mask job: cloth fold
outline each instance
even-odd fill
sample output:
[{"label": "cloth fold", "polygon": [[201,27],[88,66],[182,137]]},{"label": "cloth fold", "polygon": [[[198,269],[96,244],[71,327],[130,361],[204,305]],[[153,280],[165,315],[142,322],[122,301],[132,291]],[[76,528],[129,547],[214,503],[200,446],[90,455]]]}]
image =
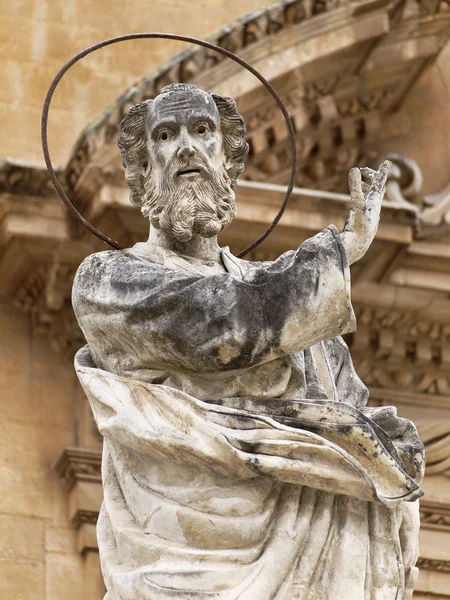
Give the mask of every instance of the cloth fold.
[{"label": "cloth fold", "polygon": [[[411,443],[415,434],[404,423],[392,441],[373,419],[396,421],[392,410],[370,409],[367,414],[341,402],[331,405],[324,400],[286,401],[228,397],[219,403],[201,401],[179,390],[114,375],[95,367],[87,346],[76,354],[76,372],[90,401],[99,430],[105,439],[104,477],[105,503],[99,528],[114,532],[114,550],[103,550],[102,564],[109,583],[110,599],[133,600],[133,590],[142,588],[142,598],[177,598],[195,591],[194,598],[209,598],[223,571],[223,592],[213,596],[219,599],[294,598],[282,595],[282,589],[298,590],[298,598],[308,598],[308,586],[316,586],[318,564],[310,565],[318,540],[312,542],[307,530],[325,504],[330,510],[320,520],[329,523],[319,556],[328,551],[330,565],[337,560],[339,549],[335,537],[348,535],[348,544],[361,538],[361,520],[365,523],[361,544],[379,534],[369,529],[369,515],[383,513],[383,527],[390,523],[390,571],[400,561],[403,570],[400,577],[398,570],[388,589],[406,585],[399,532],[405,499],[411,502],[422,494],[419,483],[424,464],[420,441],[412,445],[412,455],[419,467],[411,477],[396,448],[408,434]],[[293,549],[287,560],[276,559],[278,595],[264,595],[260,572],[263,564],[266,578],[270,561],[279,545],[282,552]],[[381,576],[373,566],[363,577]],[[301,564],[298,547],[308,544]],[[390,592],[379,599],[397,598]],[[164,590],[168,584],[179,591]],[[341,590],[340,578],[334,585]]]},{"label": "cloth fold", "polygon": [[98,524],[100,557],[109,600],[343,600],[410,600],[417,572],[418,502],[424,466],[423,448],[412,423],[398,417],[394,408],[366,408],[368,391],[354,371],[349,351],[340,335],[355,330],[355,319],[351,304],[349,268],[339,233],[333,225],[272,263],[248,263],[222,250],[223,273],[210,275],[210,265],[143,243],[127,251],[97,253],[84,260],[74,281],[73,308],[89,345],[76,355],[75,366],[104,442],[103,470],[104,500]]}]

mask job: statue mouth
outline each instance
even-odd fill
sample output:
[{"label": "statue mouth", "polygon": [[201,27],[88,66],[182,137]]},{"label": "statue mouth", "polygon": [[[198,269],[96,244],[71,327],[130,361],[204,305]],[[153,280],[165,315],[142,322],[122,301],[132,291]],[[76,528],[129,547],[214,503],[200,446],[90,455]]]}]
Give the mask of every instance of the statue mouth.
[{"label": "statue mouth", "polygon": [[194,177],[200,175],[201,171],[201,169],[197,168],[188,168],[190,169],[185,169],[178,171],[177,175],[178,177],[189,178]]}]

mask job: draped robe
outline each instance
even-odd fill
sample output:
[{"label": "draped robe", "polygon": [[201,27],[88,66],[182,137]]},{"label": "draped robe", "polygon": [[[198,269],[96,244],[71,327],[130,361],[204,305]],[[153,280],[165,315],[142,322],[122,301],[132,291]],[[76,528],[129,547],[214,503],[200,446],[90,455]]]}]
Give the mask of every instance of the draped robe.
[{"label": "draped robe", "polygon": [[412,423],[397,416],[394,407],[367,408],[368,391],[354,371],[348,349],[340,336],[355,329],[355,319],[351,304],[348,260],[337,229],[332,226],[270,263],[252,263],[234,258],[226,248],[222,250],[223,273],[209,274],[203,263],[145,243],[123,251],[109,251],[91,255],[80,266],[73,287],[73,307],[88,344],[76,356],[76,369],[104,441],[103,468],[104,500],[97,527],[101,562],[109,600],[343,600],[410,600],[417,574],[418,501],[424,464],[423,448]]}]

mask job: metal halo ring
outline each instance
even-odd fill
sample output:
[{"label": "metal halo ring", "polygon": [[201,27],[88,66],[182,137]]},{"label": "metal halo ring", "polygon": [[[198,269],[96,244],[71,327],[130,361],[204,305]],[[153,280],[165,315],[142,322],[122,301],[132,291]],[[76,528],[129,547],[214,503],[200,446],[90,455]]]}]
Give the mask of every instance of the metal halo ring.
[{"label": "metal halo ring", "polygon": [[47,129],[49,109],[54,92],[58,84],[66,72],[80,59],[101,48],[122,41],[145,38],[168,39],[196,44],[221,53],[239,64],[252,73],[266,88],[275,100],[283,114],[287,127],[291,144],[292,160],[290,180],[284,199],[278,212],[271,224],[261,236],[243,250],[236,255],[242,257],[255,248],[270,235],[283,215],[294,186],[297,167],[297,155],[295,131],[287,110],[279,95],[268,81],[257,71],[243,59],[226,49],[206,41],[187,36],[174,34],[149,32],[150,33],[137,33],[114,37],[95,44],[78,53],[63,66],[54,79],[47,93],[43,106],[41,122],[41,137],[45,162],[52,182],[61,198],[69,210],[89,231],[114,248],[122,249],[118,243],[102,233],[90,224],[78,211],[67,196],[55,174],[48,150]]}]

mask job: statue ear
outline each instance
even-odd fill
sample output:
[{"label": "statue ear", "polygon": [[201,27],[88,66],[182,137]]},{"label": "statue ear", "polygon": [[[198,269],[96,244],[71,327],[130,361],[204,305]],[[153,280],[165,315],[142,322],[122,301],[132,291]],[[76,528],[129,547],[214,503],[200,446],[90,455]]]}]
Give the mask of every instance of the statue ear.
[{"label": "statue ear", "polygon": [[234,161],[228,158],[225,161],[225,169],[228,175],[231,179],[234,179],[235,175],[234,171],[235,165]]},{"label": "statue ear", "polygon": [[151,168],[148,160],[141,165],[140,172],[141,176],[146,177],[149,175]]}]

